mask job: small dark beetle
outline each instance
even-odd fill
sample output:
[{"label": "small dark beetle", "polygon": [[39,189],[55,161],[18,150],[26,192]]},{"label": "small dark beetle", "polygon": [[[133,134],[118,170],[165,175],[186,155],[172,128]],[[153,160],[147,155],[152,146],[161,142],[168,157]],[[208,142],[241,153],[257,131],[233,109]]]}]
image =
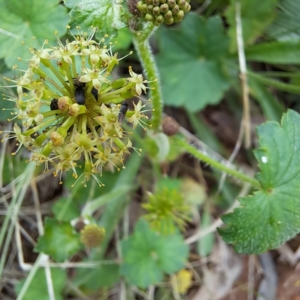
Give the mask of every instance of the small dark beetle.
[{"label": "small dark beetle", "polygon": [[120,108],[120,110],[118,116],[118,121],[121,125],[124,120],[126,113],[128,109],[128,104],[127,102],[123,102]]},{"label": "small dark beetle", "polygon": [[59,109],[58,106],[58,99],[55,99],[55,98],[51,101],[50,105],[50,109],[53,110],[58,110]]}]

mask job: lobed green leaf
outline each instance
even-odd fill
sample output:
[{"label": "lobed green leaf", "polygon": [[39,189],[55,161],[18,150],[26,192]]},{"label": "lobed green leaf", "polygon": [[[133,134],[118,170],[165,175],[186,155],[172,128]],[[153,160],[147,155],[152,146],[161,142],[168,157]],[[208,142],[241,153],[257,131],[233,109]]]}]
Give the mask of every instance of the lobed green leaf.
[{"label": "lobed green leaf", "polygon": [[79,25],[83,30],[88,31],[92,26],[97,28],[96,36],[100,39],[104,38],[105,35],[109,35],[110,39],[116,36],[118,31],[119,30],[126,27],[125,18],[123,21],[124,10],[121,4],[122,3],[118,1],[104,0],[66,0],[65,5],[70,8],[71,26],[73,27]]},{"label": "lobed green leaf", "polygon": [[[19,56],[23,59],[31,57],[30,51],[23,51],[28,47],[40,48],[46,38],[49,42],[57,40],[53,32],[58,31],[58,36],[65,34],[67,25],[69,20],[65,7],[59,5],[60,1],[56,0],[41,1],[37,0],[25,0],[21,1],[15,0],[0,0],[0,18],[1,22],[0,45],[0,58],[5,58],[5,63],[10,67],[19,63],[18,58]],[[20,42],[25,42],[23,47]]]},{"label": "lobed green leaf", "polygon": [[183,267],[188,254],[188,246],[183,241],[182,237],[178,234],[163,236],[154,231],[149,228],[149,224],[145,220],[140,220],[136,225],[134,233],[128,239],[121,242],[121,247],[123,255],[123,263],[120,270],[121,273],[130,284],[144,288],[149,286],[152,284],[162,281],[163,277],[163,273],[171,274],[178,271]]},{"label": "lobed green leaf", "polygon": [[220,234],[226,242],[232,244],[237,252],[242,253],[259,253],[276,248],[288,240],[294,237],[300,230],[300,203],[299,199],[300,191],[300,115],[294,111],[290,110],[282,117],[281,125],[275,122],[267,122],[259,126],[257,130],[259,138],[259,149],[255,151],[255,156],[259,164],[260,172],[256,176],[263,188],[250,196],[239,199],[241,205],[232,213],[222,216],[225,226],[219,229]]},{"label": "lobed green leaf", "polygon": [[55,219],[47,218],[45,221],[45,231],[44,235],[39,238],[36,246],[34,251],[42,252],[51,256],[55,261],[62,262],[78,252],[82,247],[78,233],[75,233],[73,228],[69,223],[56,221]]}]

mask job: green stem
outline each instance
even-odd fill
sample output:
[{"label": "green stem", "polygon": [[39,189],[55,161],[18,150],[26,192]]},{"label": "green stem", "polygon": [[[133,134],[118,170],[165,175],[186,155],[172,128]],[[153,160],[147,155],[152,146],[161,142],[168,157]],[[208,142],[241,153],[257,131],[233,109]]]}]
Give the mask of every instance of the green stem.
[{"label": "green stem", "polygon": [[66,83],[64,79],[57,69],[53,66],[51,62],[47,64],[44,63],[45,66],[50,69],[57,78],[62,84],[70,96],[72,94],[71,91],[70,86]]},{"label": "green stem", "polygon": [[161,123],[163,102],[162,99],[162,94],[160,86],[159,75],[149,44],[148,40],[151,34],[156,28],[153,24],[149,23],[149,24],[143,31],[143,33],[139,32],[135,34],[134,39],[134,44],[146,74],[147,78],[149,82],[150,94],[154,110],[152,116],[152,126],[153,130],[157,130]]},{"label": "green stem", "polygon": [[108,93],[101,95],[100,99],[102,104],[103,103],[108,102],[108,101],[113,99],[120,95],[120,94],[124,92],[124,93],[130,90],[130,89],[135,85],[130,83],[123,87]]},{"label": "green stem", "polygon": [[254,178],[248,176],[236,170],[221,163],[207,155],[201,152],[197,149],[181,138],[177,138],[179,144],[189,153],[200,160],[219,170],[235,177],[242,181],[249,183],[260,190],[261,186],[259,182]]}]

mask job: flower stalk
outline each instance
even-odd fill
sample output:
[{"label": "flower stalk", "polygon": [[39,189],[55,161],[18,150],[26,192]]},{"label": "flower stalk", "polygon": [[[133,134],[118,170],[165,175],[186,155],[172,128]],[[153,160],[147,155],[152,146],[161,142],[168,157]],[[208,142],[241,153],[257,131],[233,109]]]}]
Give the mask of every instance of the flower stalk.
[{"label": "flower stalk", "polygon": [[235,177],[240,180],[244,182],[249,183],[253,186],[259,189],[261,188],[259,181],[254,178],[250,177],[231,167],[227,166],[223,163],[219,162],[208,155],[204,153],[201,152],[183,139],[178,137],[177,140],[178,140],[178,144],[188,153],[192,155],[196,158],[205,163],[206,163],[212,167]]},{"label": "flower stalk", "polygon": [[153,130],[157,131],[161,125],[162,113],[163,102],[159,79],[159,75],[155,61],[149,45],[149,38],[151,34],[158,28],[151,23],[148,23],[147,27],[143,31],[143,33],[137,32],[134,36],[134,45],[146,74],[148,81],[150,92],[150,97],[152,101],[153,109],[151,125]]}]

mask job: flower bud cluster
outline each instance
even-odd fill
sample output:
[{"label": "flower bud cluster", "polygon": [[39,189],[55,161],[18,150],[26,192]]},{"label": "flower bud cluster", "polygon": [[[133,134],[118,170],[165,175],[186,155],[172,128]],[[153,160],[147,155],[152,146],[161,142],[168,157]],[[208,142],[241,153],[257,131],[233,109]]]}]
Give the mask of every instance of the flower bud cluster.
[{"label": "flower bud cluster", "polygon": [[152,22],[157,26],[164,23],[167,25],[172,25],[170,24],[181,22],[185,14],[185,13],[189,12],[191,8],[190,3],[189,5],[190,0],[142,0],[137,3],[138,9],[147,21]]},{"label": "flower bud cluster", "polygon": [[[30,49],[32,56],[27,70],[21,72],[20,79],[6,79],[15,84],[17,91],[17,97],[7,96],[7,100],[15,102],[15,108],[14,119],[21,119],[22,127],[15,123],[13,132],[5,133],[6,138],[17,138],[19,145],[23,145],[33,153],[31,160],[39,164],[53,165],[55,176],[71,169],[76,180],[83,176],[83,183],[89,180],[92,175],[100,185],[104,185],[95,174],[101,174],[103,167],[115,168],[119,171],[123,164],[124,158],[132,146],[129,136],[129,132],[125,132],[122,127],[123,122],[132,123],[134,129],[138,124],[145,125],[147,117],[143,112],[144,105],[140,101],[134,105],[134,110],[128,110],[128,105],[122,105],[126,99],[137,96],[146,91],[144,76],[134,73],[129,66],[130,77],[113,80],[110,75],[115,66],[120,62],[117,56],[112,54],[111,48],[103,45],[104,39],[98,43],[85,33],[81,33],[74,41],[66,41],[65,45],[59,41],[58,46],[53,48],[45,48],[47,42],[46,40],[41,50]],[[84,171],[81,175],[77,174],[79,167]]]},{"label": "flower bud cluster", "polygon": [[190,209],[180,191],[176,189],[169,189],[165,187],[159,189],[156,193],[148,195],[148,202],[143,204],[142,206],[147,212],[143,217],[150,223],[151,227],[163,234],[169,234],[174,233],[177,227],[183,229],[185,224],[189,219]]}]

